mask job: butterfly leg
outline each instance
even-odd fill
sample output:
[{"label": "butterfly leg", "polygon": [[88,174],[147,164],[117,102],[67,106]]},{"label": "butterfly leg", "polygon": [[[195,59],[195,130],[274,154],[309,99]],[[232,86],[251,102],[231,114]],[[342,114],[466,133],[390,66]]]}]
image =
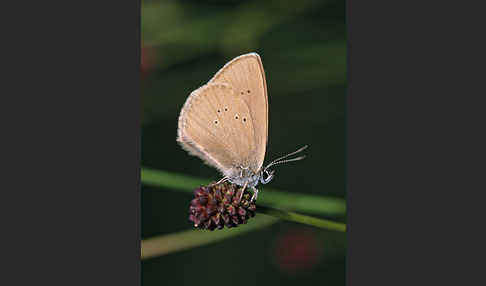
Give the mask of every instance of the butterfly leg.
[{"label": "butterfly leg", "polygon": [[243,186],[242,191],[241,189],[241,193],[239,198],[239,202],[241,202],[242,197],[246,188],[248,184],[249,183],[245,183]]},{"label": "butterfly leg", "polygon": [[223,177],[222,179],[212,185],[217,185],[224,182],[228,180],[228,178],[227,177]]},{"label": "butterfly leg", "polygon": [[253,191],[253,195],[250,201],[251,202],[255,201],[254,200],[256,201],[258,196],[258,189],[257,189],[254,187],[252,187]]}]

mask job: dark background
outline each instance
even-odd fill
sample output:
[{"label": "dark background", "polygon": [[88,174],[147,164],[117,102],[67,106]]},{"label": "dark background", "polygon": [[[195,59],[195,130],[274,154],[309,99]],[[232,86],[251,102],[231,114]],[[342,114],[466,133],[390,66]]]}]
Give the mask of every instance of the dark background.
[{"label": "dark background", "polygon": [[[228,61],[238,55],[254,51],[261,55],[266,75],[269,100],[269,140],[265,162],[309,144],[306,160],[278,167],[271,187],[280,190],[345,198],[346,102],[346,33],[344,1],[304,1],[142,1],[142,166],[216,180],[220,178],[216,170],[203,164],[198,158],[190,156],[176,144],[177,119],[181,108],[190,92],[205,83]],[[171,254],[142,262],[142,285],[269,285],[345,285],[345,272],[346,234],[320,230],[291,223],[282,222],[268,228],[210,245]],[[191,195],[160,188],[142,187],[142,238],[171,233],[192,228],[186,216]],[[265,192],[265,187],[261,187],[261,197]],[[345,218],[331,218],[341,221]]]},{"label": "dark background", "polygon": [[[347,176],[348,192],[346,277],[348,285],[484,285],[484,199],[484,163],[486,159],[484,133],[484,20],[482,7],[451,2],[375,1],[348,1],[347,14],[349,69],[347,116],[348,128]],[[7,265],[0,277],[2,285],[26,285],[43,283],[51,285],[136,285],[140,282],[139,184],[140,164],[140,80],[139,1],[80,3],[35,2],[26,7],[24,2],[10,1],[4,11],[5,28],[2,67],[6,72],[2,87],[3,132],[2,223],[2,256]],[[230,252],[227,242],[166,257],[144,263],[143,281],[174,286],[186,279],[194,285],[223,284],[221,277],[233,284],[243,281],[276,284],[283,280],[309,284],[310,279],[278,276],[276,268],[267,263],[271,240],[264,238],[263,232],[247,234]],[[163,197],[144,220],[153,226],[143,225],[145,236],[189,228],[179,213],[169,213]],[[330,279],[338,272],[330,268],[312,277],[323,280]],[[279,174],[305,167],[302,161],[300,165],[281,167]],[[271,106],[275,103],[273,84],[269,82]],[[168,228],[164,223],[181,218],[179,222]],[[170,202],[177,203],[188,199],[186,194]],[[281,175],[271,185],[280,184],[286,177]],[[230,58],[217,49],[222,62]],[[170,190],[153,190],[171,196]],[[291,191],[312,192],[316,189],[300,189]],[[209,172],[201,166],[197,173]]]}]

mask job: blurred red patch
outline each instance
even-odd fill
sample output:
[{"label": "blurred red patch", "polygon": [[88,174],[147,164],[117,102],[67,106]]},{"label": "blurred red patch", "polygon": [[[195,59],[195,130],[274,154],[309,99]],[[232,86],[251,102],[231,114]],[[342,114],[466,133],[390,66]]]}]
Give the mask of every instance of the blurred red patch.
[{"label": "blurred red patch", "polygon": [[154,66],[155,64],[155,54],[154,49],[148,46],[143,46],[142,44],[141,53],[141,69],[142,79],[145,79]]},{"label": "blurred red patch", "polygon": [[319,239],[315,233],[305,229],[297,228],[299,229],[293,229],[277,237],[275,244],[274,253],[275,261],[280,270],[287,273],[292,274],[303,271],[312,269],[312,267],[318,263],[322,255],[322,245],[323,241]]}]

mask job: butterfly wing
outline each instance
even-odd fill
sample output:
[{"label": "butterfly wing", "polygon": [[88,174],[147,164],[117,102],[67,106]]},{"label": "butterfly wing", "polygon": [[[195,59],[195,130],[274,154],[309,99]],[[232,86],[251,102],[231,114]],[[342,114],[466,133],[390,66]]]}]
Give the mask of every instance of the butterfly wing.
[{"label": "butterfly wing", "polygon": [[250,53],[238,57],[229,62],[219,71],[215,75],[208,83],[228,83],[233,89],[234,94],[245,102],[249,108],[250,116],[254,130],[254,146],[256,147],[251,153],[249,160],[251,161],[250,168],[255,173],[260,170],[263,164],[265,155],[268,133],[268,100],[266,82],[262,62],[258,54],[254,53]]},{"label": "butterfly wing", "polygon": [[208,164],[217,168],[223,175],[231,177],[235,175],[239,167],[247,168],[251,163],[253,150],[255,150],[255,134],[250,112],[246,102],[239,97],[235,96],[233,88],[229,84],[219,83],[213,84],[209,83],[191,93],[182,109],[179,119],[178,134],[177,140],[186,151],[200,158]]}]

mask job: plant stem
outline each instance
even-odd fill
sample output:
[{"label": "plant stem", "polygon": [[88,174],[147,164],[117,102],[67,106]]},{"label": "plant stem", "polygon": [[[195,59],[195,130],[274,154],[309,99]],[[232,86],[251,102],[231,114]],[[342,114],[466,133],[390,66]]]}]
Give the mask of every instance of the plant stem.
[{"label": "plant stem", "polygon": [[141,259],[143,260],[176,252],[189,249],[196,247],[205,245],[240,235],[241,234],[269,226],[278,221],[277,218],[266,216],[259,216],[250,221],[252,222],[245,225],[241,225],[236,228],[219,230],[215,231],[199,230],[194,229],[170,234],[153,237],[142,240],[141,245]]},{"label": "plant stem", "polygon": [[296,213],[263,206],[257,206],[257,212],[265,214],[279,218],[285,220],[295,222],[312,226],[324,229],[333,230],[342,232],[346,232],[346,225],[342,223],[335,222],[323,219],[317,218]]},{"label": "plant stem", "polygon": [[141,259],[143,260],[168,254],[175,252],[189,249],[209,244],[240,235],[251,231],[260,229],[271,225],[275,223],[280,219],[308,225],[324,229],[339,231],[344,232],[346,228],[345,224],[339,223],[286,211],[262,206],[257,206],[257,212],[265,215],[255,217],[249,224],[240,226],[236,228],[213,231],[201,230],[189,230],[150,238],[142,240],[141,245]]}]

